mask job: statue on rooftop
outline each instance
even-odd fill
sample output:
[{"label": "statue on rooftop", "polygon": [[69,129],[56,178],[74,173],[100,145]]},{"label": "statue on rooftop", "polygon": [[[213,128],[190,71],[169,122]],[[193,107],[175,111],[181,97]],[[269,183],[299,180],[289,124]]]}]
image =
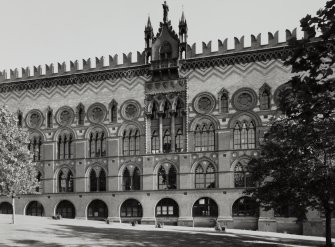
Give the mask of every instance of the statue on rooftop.
[{"label": "statue on rooftop", "polygon": [[163,9],[163,22],[166,23],[168,19],[168,14],[169,8],[165,0],[163,5],[162,3]]}]

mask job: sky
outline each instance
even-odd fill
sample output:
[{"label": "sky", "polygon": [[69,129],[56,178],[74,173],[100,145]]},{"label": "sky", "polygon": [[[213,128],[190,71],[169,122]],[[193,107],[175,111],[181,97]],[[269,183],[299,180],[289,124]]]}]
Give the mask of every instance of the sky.
[{"label": "sky", "polygon": [[[1,8],[0,21],[1,25],[0,48],[0,70],[42,65],[51,63],[66,62],[91,58],[94,67],[95,57],[105,56],[119,54],[119,63],[122,62],[122,54],[132,52],[135,60],[136,51],[144,51],[144,28],[149,15],[155,34],[158,30],[159,23],[163,18],[162,0],[4,0],[0,0]],[[279,30],[279,40],[284,42],[286,29],[292,30],[300,26],[300,19],[308,14],[315,15],[316,11],[325,6],[326,0],[185,0],[166,0],[169,7],[169,19],[178,34],[178,24],[183,9],[188,23],[188,44],[197,43],[197,53],[201,52],[201,41],[207,43],[212,39],[212,49],[217,50],[217,40],[228,38],[228,48],[233,48],[233,38],[245,35],[245,46],[250,45],[250,35],[262,33],[262,44],[267,43],[267,33]],[[303,35],[298,32],[298,37]]]}]

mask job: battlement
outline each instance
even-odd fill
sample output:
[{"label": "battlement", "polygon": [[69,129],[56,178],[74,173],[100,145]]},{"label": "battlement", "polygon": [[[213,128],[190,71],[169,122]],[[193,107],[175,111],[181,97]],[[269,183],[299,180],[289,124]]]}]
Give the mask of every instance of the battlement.
[{"label": "battlement", "polygon": [[[132,62],[132,54],[131,52],[127,54],[123,54],[123,63],[119,63],[118,59],[118,55],[110,56],[106,65],[105,57],[95,58],[96,66],[92,68],[91,59],[83,59],[81,65],[78,60],[70,61],[68,69],[66,62],[58,63],[58,72],[55,72],[54,68],[54,64],[46,65],[44,73],[42,71],[42,66],[34,66],[32,70],[29,67],[25,68],[21,68],[21,75],[19,75],[19,69],[10,69],[9,74],[5,70],[0,73],[0,83],[4,83],[16,81],[24,81],[56,77],[65,75],[78,74],[89,72],[94,72],[124,68],[142,65],[145,65],[145,52],[137,52],[137,61]],[[223,40],[218,40],[218,51],[212,51],[212,41],[207,42],[209,43],[202,42],[202,53],[197,53],[196,48],[196,44],[191,45],[187,45],[186,52],[186,60],[212,56],[217,56],[252,51],[262,51],[270,48],[283,47],[287,46],[287,41],[294,37],[297,38],[297,29],[292,30],[294,31],[286,30],[285,35],[286,38],[284,42],[279,42],[279,32],[272,33],[268,32],[268,40],[267,44],[261,44],[261,34],[257,35],[251,35],[251,46],[245,48],[245,39],[243,35],[240,39],[235,37],[233,41],[234,45],[234,49],[228,49],[228,39]]]}]

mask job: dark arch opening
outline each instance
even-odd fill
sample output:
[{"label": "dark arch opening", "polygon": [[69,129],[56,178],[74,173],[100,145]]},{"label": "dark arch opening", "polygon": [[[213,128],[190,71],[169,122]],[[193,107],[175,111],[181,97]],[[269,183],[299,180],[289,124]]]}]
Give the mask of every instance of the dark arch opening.
[{"label": "dark arch opening", "polygon": [[26,211],[26,215],[35,216],[45,216],[44,209],[43,205],[37,201],[34,201],[30,202],[27,206]]},{"label": "dark arch opening", "polygon": [[194,203],[192,213],[193,217],[217,217],[218,215],[218,207],[215,201],[210,198],[206,197],[204,197],[199,199]]},{"label": "dark arch opening", "polygon": [[93,200],[89,205],[87,209],[87,218],[90,220],[105,220],[108,216],[108,208],[106,204],[106,203],[101,200]]},{"label": "dark arch opening", "polygon": [[135,221],[135,220],[139,222],[142,217],[143,213],[143,211],[141,203],[135,199],[129,199],[125,201],[124,201],[121,206],[121,210],[120,215],[122,219],[122,222],[126,222]]},{"label": "dark arch opening", "polygon": [[64,200],[57,205],[56,211],[56,215],[59,215],[63,218],[75,218],[75,208],[73,204],[70,201]]},{"label": "dark arch opening", "polygon": [[11,204],[8,202],[2,202],[0,205],[0,214],[11,214],[13,213],[12,204]]}]

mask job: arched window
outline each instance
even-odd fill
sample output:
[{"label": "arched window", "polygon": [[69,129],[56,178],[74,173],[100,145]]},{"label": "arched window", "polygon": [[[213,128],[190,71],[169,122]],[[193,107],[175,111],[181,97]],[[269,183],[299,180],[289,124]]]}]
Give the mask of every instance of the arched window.
[{"label": "arched window", "polygon": [[154,101],[153,103],[152,110],[151,118],[154,120],[157,120],[158,118],[158,106],[157,102]]},{"label": "arched window", "polygon": [[228,94],[224,92],[221,96],[220,100],[221,102],[221,113],[227,113],[229,112],[229,108],[227,107],[229,107]]},{"label": "arched window", "polygon": [[131,166],[130,168],[126,167],[123,173],[123,190],[140,190],[141,185],[140,184],[141,180],[140,171],[137,167]]},{"label": "arched window", "polygon": [[139,155],[140,153],[140,137],[139,130],[136,128],[129,128],[123,132],[123,138],[122,136],[123,146],[123,155],[126,156]]},{"label": "arched window", "polygon": [[210,163],[206,161],[201,161],[197,166],[195,170],[195,188],[215,188],[216,186],[216,174],[214,166]]},{"label": "arched window", "polygon": [[110,104],[110,121],[113,123],[117,123],[117,102],[115,100],[111,100],[113,101]]},{"label": "arched window", "polygon": [[176,146],[175,151],[178,152],[182,152],[183,150],[183,134],[181,129],[178,129],[176,133]]},{"label": "arched window", "polygon": [[35,135],[31,136],[30,141],[28,145],[29,152],[30,151],[33,155],[33,162],[40,161],[41,159],[42,141],[42,137],[39,135],[33,134]]},{"label": "arched window", "polygon": [[38,182],[39,185],[36,187],[36,192],[42,192],[43,190],[43,186],[42,182],[43,184],[42,178],[42,174],[39,170],[36,178]]},{"label": "arched window", "polygon": [[73,204],[70,201],[64,200],[57,205],[56,212],[56,214],[61,216],[63,218],[75,218],[75,208]]},{"label": "arched window", "polygon": [[151,137],[151,153],[156,154],[154,153],[159,153],[159,138],[158,131],[156,130],[154,130]]},{"label": "arched window", "polygon": [[236,122],[233,132],[234,138],[234,149],[254,149],[256,145],[256,126],[254,122],[245,120],[242,122]]},{"label": "arched window", "polygon": [[89,178],[90,178],[90,190],[91,192],[102,191],[106,191],[106,175],[105,170],[99,167],[96,167],[91,170]]},{"label": "arched window", "polygon": [[77,113],[78,121],[78,125],[84,125],[85,113],[85,108],[83,104],[81,102],[77,107]]},{"label": "arched window", "polygon": [[156,207],[156,217],[179,217],[179,207],[177,203],[177,202],[172,199],[168,198],[164,198],[159,201]]},{"label": "arched window", "polygon": [[23,115],[21,111],[19,110],[18,109],[17,116],[18,121],[17,124],[18,127],[23,127]]},{"label": "arched window", "polygon": [[250,174],[247,169],[247,165],[248,161],[244,160],[242,160],[235,165],[234,174],[234,184],[236,188],[240,188],[251,187],[255,186],[255,183],[249,178],[251,178]]},{"label": "arched window", "polygon": [[160,166],[160,167],[158,171],[158,189],[161,190],[173,190],[177,188],[177,171],[175,167],[172,165],[166,164],[163,166],[164,165]]},{"label": "arched window", "polygon": [[30,202],[27,206],[26,213],[26,215],[35,216],[42,216],[46,215],[44,213],[44,209],[42,204],[36,201],[34,201]]},{"label": "arched window", "polygon": [[259,92],[260,104],[260,109],[263,110],[269,110],[271,107],[271,88],[266,84],[265,84],[260,88]]},{"label": "arched window", "polygon": [[51,108],[49,107],[47,111],[47,128],[52,128],[53,126],[53,112]]},{"label": "arched window", "polygon": [[168,153],[171,152],[171,137],[169,129],[168,129],[166,130],[165,131],[163,137],[163,151],[164,153]]},{"label": "arched window", "polygon": [[105,157],[106,155],[106,132],[99,128],[95,128],[90,134],[89,137],[89,157],[92,158],[101,157]]},{"label": "arched window", "polygon": [[142,217],[142,208],[141,203],[134,199],[129,199],[122,203],[121,208],[121,217]]},{"label": "arched window", "polygon": [[218,215],[218,207],[215,201],[210,198],[206,197],[205,198],[201,198],[195,202],[195,203],[193,206],[192,213],[193,217],[217,217]]},{"label": "arched window", "polygon": [[4,202],[0,203],[0,214],[12,214],[13,212],[12,204],[11,204],[8,202]]},{"label": "arched window", "polygon": [[64,131],[59,135],[57,144],[58,148],[58,159],[71,159],[73,158],[74,146],[73,139],[73,134],[67,131]]},{"label": "arched window", "polygon": [[248,197],[242,197],[240,198],[234,202],[232,210],[233,212],[233,216],[236,217],[248,217],[246,216],[253,217],[258,217],[259,213],[259,207],[257,203],[252,199]]},{"label": "arched window", "polygon": [[93,200],[89,205],[87,209],[87,218],[90,220],[105,220],[108,216],[108,208],[106,204],[101,200]]},{"label": "arched window", "polygon": [[75,191],[73,189],[74,180],[73,182],[73,175],[71,171],[67,168],[64,168],[59,172],[58,177],[58,191],[61,192],[71,192]]},{"label": "arched window", "polygon": [[203,121],[203,122],[197,125],[194,132],[195,146],[195,151],[214,151],[215,149],[215,128],[213,124],[211,122],[207,121]]}]

